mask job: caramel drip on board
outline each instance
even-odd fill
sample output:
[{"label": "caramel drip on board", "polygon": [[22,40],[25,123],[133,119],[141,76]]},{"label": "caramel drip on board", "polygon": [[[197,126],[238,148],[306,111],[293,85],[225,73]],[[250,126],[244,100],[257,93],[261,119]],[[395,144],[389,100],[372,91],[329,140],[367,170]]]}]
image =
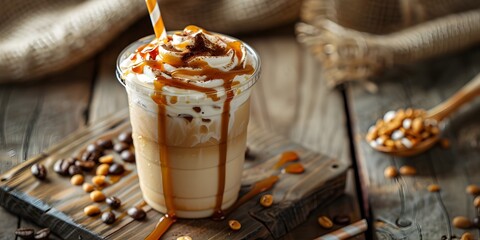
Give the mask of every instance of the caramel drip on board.
[{"label": "caramel drip on board", "polygon": [[286,151],[285,153],[284,151],[280,157],[280,158],[274,166],[273,168],[276,169],[278,169],[287,163],[292,162],[298,161],[299,159],[299,157],[297,153],[293,151]]},{"label": "caramel drip on board", "polygon": [[160,239],[163,235],[171,226],[176,220],[176,218],[172,217],[171,218],[168,214],[166,215],[160,219],[155,228],[145,239],[146,240],[156,240]]}]

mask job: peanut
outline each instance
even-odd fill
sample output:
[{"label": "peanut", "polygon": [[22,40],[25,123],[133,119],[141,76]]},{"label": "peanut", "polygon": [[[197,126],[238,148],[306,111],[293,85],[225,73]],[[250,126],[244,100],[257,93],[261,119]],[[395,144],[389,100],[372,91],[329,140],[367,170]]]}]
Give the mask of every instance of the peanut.
[{"label": "peanut", "polygon": [[96,171],[96,175],[108,175],[109,171],[109,169],[110,165],[105,163],[102,164],[101,164],[97,167]]},{"label": "peanut", "polygon": [[110,164],[113,163],[114,158],[113,157],[112,155],[106,155],[99,158],[99,160],[100,163]]},{"label": "peanut", "polygon": [[241,227],[241,225],[239,221],[235,220],[229,220],[228,225],[229,223],[229,227],[233,230],[239,230]]},{"label": "peanut", "polygon": [[479,186],[474,184],[471,184],[466,187],[466,192],[472,195],[477,196],[475,195],[480,195],[480,188]]},{"label": "peanut", "polygon": [[270,207],[273,203],[273,196],[270,194],[267,194],[263,195],[260,199],[260,204],[265,207]]},{"label": "peanut", "polygon": [[106,197],[104,196],[106,195],[102,194],[104,193],[98,190],[95,190],[90,193],[90,199],[95,202],[100,202],[104,201]]},{"label": "peanut", "polygon": [[427,188],[429,192],[439,192],[441,189],[439,185],[435,184],[430,184]]},{"label": "peanut", "polygon": [[98,176],[94,176],[92,179],[92,183],[96,186],[103,186],[105,183],[105,176],[101,175],[97,175]]},{"label": "peanut", "polygon": [[393,166],[387,166],[389,167],[385,168],[384,173],[385,177],[388,178],[396,178],[394,177],[398,176],[398,172],[396,168]]},{"label": "peanut", "polygon": [[98,215],[101,211],[99,207],[95,205],[90,205],[84,208],[84,213],[88,216],[93,216]]},{"label": "peanut", "polygon": [[403,175],[412,176],[416,174],[416,169],[414,167],[406,165],[402,166],[399,170],[401,175]]},{"label": "peanut", "polygon": [[464,229],[471,227],[472,224],[470,220],[467,218],[463,216],[458,216],[454,218],[453,217],[452,223],[454,227]]},{"label": "peanut", "polygon": [[83,184],[84,180],[84,179],[83,175],[79,174],[75,174],[77,175],[72,176],[70,180],[70,181],[72,185],[79,185]]},{"label": "peanut", "polygon": [[477,198],[476,196],[474,200],[473,203],[476,208],[480,208],[480,196],[477,196]]},{"label": "peanut", "polygon": [[85,192],[89,193],[93,191],[94,190],[94,186],[92,184],[88,183],[83,183],[83,186],[82,187]]},{"label": "peanut", "polygon": [[463,233],[460,240],[474,240],[474,239],[473,235],[469,232],[464,232],[466,233]]},{"label": "peanut", "polygon": [[318,224],[319,222],[320,226],[326,229],[329,229],[333,227],[333,222],[326,216],[320,216],[318,219]]}]

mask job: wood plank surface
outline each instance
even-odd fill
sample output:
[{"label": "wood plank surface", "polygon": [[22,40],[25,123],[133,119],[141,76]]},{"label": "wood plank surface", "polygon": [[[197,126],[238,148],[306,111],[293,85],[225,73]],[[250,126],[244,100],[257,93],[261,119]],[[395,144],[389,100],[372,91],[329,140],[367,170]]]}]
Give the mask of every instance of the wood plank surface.
[{"label": "wood plank surface", "polygon": [[[56,146],[35,158],[16,167],[4,174],[0,186],[0,204],[10,210],[35,222],[47,225],[60,236],[66,239],[81,237],[83,239],[136,239],[146,237],[153,229],[162,215],[144,203],[138,184],[135,164],[125,164],[127,172],[117,181],[107,178],[109,183],[102,191],[108,196],[116,196],[122,199],[123,207],[115,211],[119,219],[112,225],[102,224],[100,217],[88,217],[84,215],[83,208],[93,203],[88,196],[80,187],[71,186],[69,179],[54,173],[52,167],[58,159],[76,155],[89,144],[100,138],[114,138],[120,133],[130,128],[127,115],[121,112],[101,123],[93,125],[68,138],[64,144]],[[227,227],[226,220],[219,222],[208,219],[190,220],[180,219],[166,234],[165,239],[187,234],[200,239],[214,239],[277,238],[284,235],[303,222],[312,210],[330,203],[344,192],[347,165],[323,155],[312,152],[273,133],[269,133],[250,125],[248,144],[254,157],[246,167],[242,181],[244,188],[242,192],[248,191],[252,184],[267,177],[277,173],[270,171],[285,150],[296,151],[306,169],[303,174],[278,174],[280,179],[270,191],[276,204],[269,208],[262,207],[258,202],[260,196],[255,197],[228,215],[228,219],[237,219],[245,226],[238,231],[233,232]],[[34,163],[43,163],[49,172],[48,177],[44,182],[34,178],[30,172],[30,166]],[[147,213],[147,220],[137,221],[125,216],[127,208],[140,205]],[[105,203],[97,203],[103,211],[109,210]],[[90,181],[91,174],[86,173],[86,181]],[[121,161],[117,155],[115,161]]]},{"label": "wood plank surface", "polygon": [[[388,110],[411,107],[429,109],[450,96],[480,72],[480,48],[476,47],[460,53],[443,57],[409,67],[398,67],[380,78],[378,94],[369,94],[358,86],[351,86],[348,90],[349,103],[355,134],[355,143],[364,191],[368,193],[368,202],[375,224],[375,236],[380,239],[452,239],[460,236],[467,230],[479,239],[479,230],[474,228],[465,230],[454,228],[450,222],[454,216],[465,216],[471,219],[476,216],[477,212],[472,203],[473,197],[464,191],[468,184],[480,184],[480,140],[480,103],[479,99],[454,114],[445,124],[443,136],[450,140],[451,148],[443,149],[438,146],[423,154],[408,158],[395,157],[375,152],[364,140],[367,129],[371,125]],[[393,180],[384,178],[383,171],[390,164],[398,168],[404,165],[410,165],[416,168],[418,173],[414,176],[401,176]],[[439,184],[442,189],[439,193],[428,192],[426,188],[430,184]]]}]

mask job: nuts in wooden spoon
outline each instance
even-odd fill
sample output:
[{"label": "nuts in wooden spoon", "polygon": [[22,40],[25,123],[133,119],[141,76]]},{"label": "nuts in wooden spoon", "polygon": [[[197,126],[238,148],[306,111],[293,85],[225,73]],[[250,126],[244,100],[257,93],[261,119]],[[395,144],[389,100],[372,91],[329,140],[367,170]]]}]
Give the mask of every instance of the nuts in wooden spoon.
[{"label": "nuts in wooden spoon", "polygon": [[400,109],[396,111],[390,111],[386,113],[383,118],[378,120],[375,125],[371,126],[367,134],[366,139],[372,148],[376,148],[383,147],[389,150],[403,150],[412,148],[421,142],[429,139],[437,137],[440,132],[435,120],[426,118],[426,111],[419,109]]}]

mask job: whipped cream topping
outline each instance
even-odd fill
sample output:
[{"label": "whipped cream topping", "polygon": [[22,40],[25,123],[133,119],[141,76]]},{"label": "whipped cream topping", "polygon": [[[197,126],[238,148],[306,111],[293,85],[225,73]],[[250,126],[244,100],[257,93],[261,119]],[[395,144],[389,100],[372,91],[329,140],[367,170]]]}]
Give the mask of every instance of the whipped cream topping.
[{"label": "whipped cream topping", "polygon": [[[239,41],[208,32],[201,28],[193,26],[188,26],[181,32],[176,32],[164,40],[155,39],[150,43],[141,47],[129,57],[122,62],[120,67],[123,71],[125,79],[136,80],[147,84],[152,83],[159,78],[166,80],[173,79],[182,81],[202,87],[210,88],[221,87],[224,83],[224,78],[219,73],[224,72],[224,73],[241,69],[245,69],[248,61],[245,46]],[[164,85],[169,86],[167,80]],[[231,81],[234,79],[227,79]]]}]

